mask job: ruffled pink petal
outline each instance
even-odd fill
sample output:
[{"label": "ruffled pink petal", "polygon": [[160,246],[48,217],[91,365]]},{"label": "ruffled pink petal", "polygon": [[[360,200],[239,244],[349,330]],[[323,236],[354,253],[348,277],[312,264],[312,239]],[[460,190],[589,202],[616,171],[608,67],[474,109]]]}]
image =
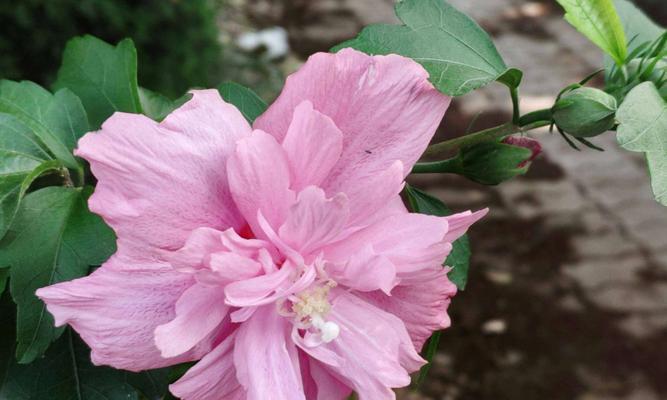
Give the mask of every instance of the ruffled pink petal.
[{"label": "ruffled pink petal", "polygon": [[294,110],[292,120],[282,143],[288,158],[292,175],[291,188],[297,192],[310,185],[319,185],[327,176],[340,157],[342,149],[342,134],[330,118],[313,109],[312,104],[308,101],[303,101]]},{"label": "ruffled pink petal", "polygon": [[251,136],[238,142],[236,150],[229,160],[227,166],[227,171],[233,198],[255,235],[259,237],[263,232],[257,220],[259,210],[273,228],[277,229],[286,218],[289,208],[294,201],[295,196],[293,191],[289,189],[290,185],[290,174],[289,165],[284,150],[274,138],[262,131],[254,131]]},{"label": "ruffled pink petal", "polygon": [[416,348],[421,349],[424,343],[434,331],[449,327],[450,321],[447,311],[451,299],[457,292],[456,286],[447,278],[445,269],[441,267],[433,267],[420,272],[402,280],[401,284],[393,289],[390,297],[379,291],[368,293],[360,293],[359,296],[375,305],[379,308],[396,316],[402,320],[405,325]]},{"label": "ruffled pink petal", "polygon": [[[400,319],[364,301],[352,294],[341,291],[333,301],[331,312],[327,316],[328,320],[336,322],[341,330],[340,335],[329,343],[314,347],[301,347],[313,357],[321,361],[327,370],[353,389],[363,400],[371,400],[394,399],[395,393],[390,389],[409,385],[410,381],[409,373],[418,370],[425,362],[417,353],[405,327]],[[331,363],[332,358],[329,352],[337,353],[340,361]]]},{"label": "ruffled pink petal", "polygon": [[445,217],[448,221],[449,227],[448,231],[445,237],[445,241],[449,242],[453,242],[464,234],[472,224],[484,217],[488,212],[488,208],[474,212],[468,211],[455,214]]},{"label": "ruffled pink petal", "polygon": [[270,274],[262,275],[242,281],[233,282],[226,286],[224,290],[227,304],[232,306],[241,307],[249,307],[263,305],[274,302],[280,298],[299,292],[307,288],[317,278],[317,271],[313,268],[306,269],[297,279],[293,279],[298,273],[296,267],[290,263],[286,263],[276,272]]},{"label": "ruffled pink petal", "polygon": [[263,271],[263,267],[259,262],[232,252],[218,252],[210,255],[210,270],[223,282],[231,282],[249,279],[258,276]]},{"label": "ruffled pink petal", "polygon": [[267,242],[255,239],[245,239],[241,237],[231,228],[223,232],[210,228],[199,228],[194,230],[183,247],[175,252],[168,254],[165,258],[177,271],[194,274],[198,282],[210,285],[224,285],[234,281],[248,279],[258,275],[263,269],[262,265],[254,259],[259,258],[259,254],[272,246]]},{"label": "ruffled pink petal", "polygon": [[236,371],[233,358],[233,348],[236,337],[235,331],[223,340],[219,345],[206,355],[181,378],[170,386],[171,393],[183,400],[247,400],[247,394],[236,378]]},{"label": "ruffled pink petal", "polygon": [[306,399],[311,400],[345,400],[350,396],[352,389],[347,386],[335,377],[323,367],[319,361],[312,359],[304,352],[299,350],[299,358]]},{"label": "ruffled pink petal", "polygon": [[154,341],[155,328],[174,319],[176,302],[193,283],[191,276],[159,268],[129,270],[115,267],[113,259],[89,276],[39,289],[36,295],[45,302],[50,313],[54,315],[56,326],[70,324],[92,349],[92,361],[97,365],[109,365],[116,368],[134,371],[157,368],[197,359],[207,353],[211,347],[211,341],[208,337],[194,349],[178,357],[170,358],[163,358]]},{"label": "ruffled pink petal", "polygon": [[365,180],[365,185],[355,186],[351,186],[346,193],[350,200],[351,208],[351,213],[350,224],[364,226],[376,220],[376,214],[384,209],[397,197],[404,187],[404,169],[402,161],[395,161],[389,168]]},{"label": "ruffled pink petal", "polygon": [[441,265],[451,249],[451,244],[444,242],[445,235],[448,231],[448,223],[446,218],[412,213],[400,213],[394,214],[363,229],[354,233],[341,241],[326,247],[324,252],[325,258],[334,262],[346,262],[351,255],[358,254],[364,247],[370,245],[373,253],[384,256],[396,266],[396,271],[399,275],[424,268]]},{"label": "ruffled pink petal", "polygon": [[326,270],[327,274],[336,282],[350,288],[360,291],[370,291],[381,290],[388,294],[398,282],[396,267],[391,261],[381,254],[377,254],[373,251],[372,246],[367,245],[358,252],[351,255],[348,261],[344,263],[334,264],[328,264]]},{"label": "ruffled pink petal", "polygon": [[234,347],[234,363],[236,367],[238,380],[248,392],[247,400],[259,400],[274,399],[305,400],[300,371],[297,349],[290,337],[291,322],[278,314],[275,305],[268,305],[257,310],[252,317],[240,325]]},{"label": "ruffled pink petal", "polygon": [[241,226],[242,220],[230,196],[225,170],[226,160],[234,148],[236,140],[250,134],[250,128],[238,110],[221,99],[216,90],[193,92],[193,98],[159,124],[142,115],[116,113],[103,124],[101,131],[87,134],[79,141],[76,153],[90,162],[92,172],[98,180],[96,190],[89,200],[90,210],[101,215],[117,234],[119,251],[123,254],[131,253],[134,259],[153,260],[162,249],[174,250],[182,246],[193,228],[205,226],[221,229]]},{"label": "ruffled pink petal", "polygon": [[224,302],[224,292],[218,286],[207,286],[197,283],[187,289],[176,302],[174,319],[167,323],[159,326],[155,330],[155,342],[163,357],[167,358],[177,356],[190,350],[203,340],[208,337],[211,332],[221,324],[228,312],[229,308]]},{"label": "ruffled pink petal", "polygon": [[193,273],[205,268],[210,254],[215,252],[227,250],[223,244],[221,239],[223,232],[215,229],[203,227],[205,228],[198,228],[192,231],[185,244],[182,248],[168,255],[166,260],[177,270],[183,272],[189,272]]},{"label": "ruffled pink petal", "polygon": [[348,221],[349,211],[348,200],[345,195],[339,194],[330,199],[326,198],[323,190],[314,186],[309,186],[299,193],[297,201],[290,209],[287,219],[278,232],[279,236],[287,245],[305,255],[317,250],[324,245],[335,240],[344,229]]},{"label": "ruffled pink petal", "polygon": [[280,141],[286,136],[295,108],[304,101],[310,101],[314,109],[331,118],[343,135],[343,149],[340,158],[325,181],[321,185],[329,195],[339,192],[359,192],[368,179],[386,170],[396,159],[403,162],[406,175],[426,148],[451,100],[437,91],[428,81],[428,74],[420,65],[410,59],[395,55],[383,56],[369,56],[352,49],[345,49],[335,54],[318,53],[310,57],[301,69],[289,77],[281,94],[265,113],[256,120],[255,127],[270,133]]}]

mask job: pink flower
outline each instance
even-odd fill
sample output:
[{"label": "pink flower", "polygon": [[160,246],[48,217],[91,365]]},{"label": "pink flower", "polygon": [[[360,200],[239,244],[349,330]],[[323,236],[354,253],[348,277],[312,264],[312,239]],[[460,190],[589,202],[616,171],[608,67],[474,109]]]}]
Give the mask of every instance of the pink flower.
[{"label": "pink flower", "polygon": [[177,396],[190,400],[249,399],[265,400],[344,399],[354,390],[365,400],[394,399],[391,388],[409,385],[409,374],[425,363],[417,352],[431,332],[449,326],[446,308],[456,291],[441,265],[455,239],[486,212],[464,213],[445,218],[408,213],[399,196],[406,174],[425,149],[450,101],[427,82],[427,73],[415,62],[398,56],[371,57],[350,49],[334,54],[316,54],[288,80],[280,97],[256,122],[253,131],[237,109],[221,100],[216,90],[194,91],[193,98],[159,124],[141,115],[118,113],[105,122],[100,132],[87,134],[79,143],[77,154],[89,161],[98,184],[89,208],[102,216],[118,235],[118,252],[90,276],[38,290],[58,325],[70,324],[92,348],[92,362],[134,371],[199,360],[170,390]]}]

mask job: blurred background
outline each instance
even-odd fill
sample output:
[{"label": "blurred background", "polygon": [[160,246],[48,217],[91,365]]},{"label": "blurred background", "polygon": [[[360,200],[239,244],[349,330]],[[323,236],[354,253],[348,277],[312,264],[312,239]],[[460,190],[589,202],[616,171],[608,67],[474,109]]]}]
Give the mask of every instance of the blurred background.
[{"label": "blurred background", "polygon": [[[496,187],[485,187],[457,177],[422,175],[411,179],[414,185],[435,194],[455,210],[490,206],[491,214],[470,232],[473,254],[468,287],[456,297],[451,308],[453,326],[444,333],[428,379],[419,387],[399,392],[401,400],[525,399],[638,400],[667,399],[667,210],[653,201],[643,163],[638,154],[618,150],[611,132],[595,140],[606,152],[573,151],[557,136],[536,132],[546,152],[536,160],[527,175]],[[71,36],[88,33],[114,43],[125,37],[133,37],[139,53],[139,84],[175,98],[190,88],[216,86],[224,80],[233,80],[255,89],[268,102],[278,94],[285,76],[296,69],[311,52],[322,51],[354,35],[367,23],[395,23],[392,0],[24,0],[0,3],[0,77],[33,80],[47,86],[53,81],[64,45]],[[507,64],[523,69],[522,106],[524,112],[550,106],[559,90],[600,68],[602,57],[599,51],[565,22],[555,1],[489,0],[449,0],[474,18],[492,35]],[[437,141],[508,121],[510,114],[510,100],[503,86],[493,85],[454,101],[436,137]],[[655,21],[667,26],[666,0],[643,0],[638,3]]]}]

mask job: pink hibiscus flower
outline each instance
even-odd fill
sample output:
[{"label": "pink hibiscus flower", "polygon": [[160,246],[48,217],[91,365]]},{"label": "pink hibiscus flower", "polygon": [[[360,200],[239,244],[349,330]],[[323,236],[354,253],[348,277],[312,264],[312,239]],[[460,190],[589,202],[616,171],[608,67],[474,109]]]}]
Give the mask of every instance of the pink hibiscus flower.
[{"label": "pink hibiscus flower", "polygon": [[118,250],[103,266],[87,277],[37,290],[58,325],[70,324],[92,348],[92,362],[135,371],[200,360],[169,389],[184,400],[251,399],[262,400],[343,399],[355,390],[363,400],[394,399],[392,388],[409,385],[409,373],[418,370],[425,362],[417,353],[431,332],[449,326],[447,307],[456,290],[441,266],[455,239],[486,212],[465,212],[447,218],[408,213],[399,196],[406,175],[425,149],[450,101],[433,88],[424,69],[413,61],[397,56],[372,57],[350,49],[334,54],[316,54],[288,80],[280,98],[250,127],[237,109],[222,100],[216,90],[193,91],[193,98],[159,124],[142,115],[115,113],[98,132],[87,134],[79,143],[77,154],[89,161],[98,184],[89,208],[102,216],[118,235]]}]

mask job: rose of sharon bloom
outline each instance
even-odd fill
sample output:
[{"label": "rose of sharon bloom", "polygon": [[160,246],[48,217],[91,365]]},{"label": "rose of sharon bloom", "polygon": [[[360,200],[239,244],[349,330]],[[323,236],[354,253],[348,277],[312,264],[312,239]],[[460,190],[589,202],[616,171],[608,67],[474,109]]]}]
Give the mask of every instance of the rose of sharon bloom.
[{"label": "rose of sharon bloom", "polygon": [[142,115],[115,113],[99,130],[80,139],[76,154],[88,160],[98,183],[89,208],[102,216],[118,235],[118,251],[90,276],[37,290],[58,325],[70,324],[91,348],[93,363],[135,371],[199,360],[182,378],[169,387],[173,394],[185,400],[251,399],[255,400],[344,399],[353,391],[368,400],[394,399],[393,388],[409,385],[411,373],[425,364],[417,352],[432,332],[449,326],[447,307],[456,290],[441,265],[455,239],[486,212],[463,212],[446,218],[408,213],[399,196],[406,175],[425,149],[450,101],[432,87],[422,66],[399,56],[372,57],[350,49],[334,54],[314,54],[298,72],[289,77],[281,96],[251,128],[237,109],[223,101],[215,90],[193,91],[193,98],[159,124]]}]

